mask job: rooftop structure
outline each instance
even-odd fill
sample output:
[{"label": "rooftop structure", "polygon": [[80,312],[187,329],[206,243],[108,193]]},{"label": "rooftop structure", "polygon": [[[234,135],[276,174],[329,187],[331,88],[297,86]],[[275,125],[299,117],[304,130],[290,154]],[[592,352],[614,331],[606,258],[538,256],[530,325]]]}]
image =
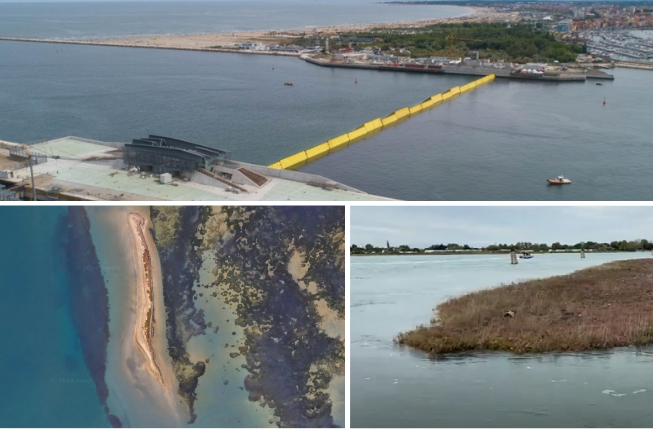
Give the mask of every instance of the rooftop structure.
[{"label": "rooftop structure", "polygon": [[[145,139],[137,139],[131,143],[101,142],[75,137],[67,137],[29,146],[33,154],[47,155],[47,161],[34,166],[35,186],[38,195],[67,200],[157,201],[163,200],[176,201],[345,201],[390,200],[383,197],[370,195],[348,186],[317,175],[294,171],[282,170],[231,160],[228,152],[160,136],[150,136]],[[16,144],[0,141],[0,170],[9,172],[0,181],[9,190],[14,188],[31,189],[29,168],[26,161],[10,157],[10,151]],[[191,171],[164,170],[186,161],[198,167]]]},{"label": "rooftop structure", "polygon": [[123,158],[126,165],[138,167],[142,171],[159,174],[170,173],[174,176],[180,176],[184,174],[190,175],[198,169],[209,169],[211,165],[220,160],[227,160],[231,157],[229,152],[177,139],[154,135],[150,134],[148,138],[134,139],[131,144],[125,144]]}]

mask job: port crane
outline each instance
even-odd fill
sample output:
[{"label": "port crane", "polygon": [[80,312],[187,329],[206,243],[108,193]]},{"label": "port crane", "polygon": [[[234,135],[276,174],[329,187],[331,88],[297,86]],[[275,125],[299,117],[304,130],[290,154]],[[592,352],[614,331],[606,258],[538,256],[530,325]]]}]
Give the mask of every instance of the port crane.
[{"label": "port crane", "polygon": [[450,42],[450,60],[453,60],[454,54],[454,40],[463,41],[476,41],[480,42],[484,40],[476,39],[470,39],[458,37],[454,35],[453,30],[448,37],[447,35],[447,38]]}]

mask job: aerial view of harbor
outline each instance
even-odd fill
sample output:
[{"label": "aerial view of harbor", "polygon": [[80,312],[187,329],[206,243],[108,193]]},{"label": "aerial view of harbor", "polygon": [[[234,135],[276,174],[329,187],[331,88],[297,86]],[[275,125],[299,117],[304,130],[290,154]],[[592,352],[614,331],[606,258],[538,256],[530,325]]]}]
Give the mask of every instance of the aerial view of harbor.
[{"label": "aerial view of harbor", "polygon": [[3,299],[0,303],[0,320],[5,328],[0,338],[7,347],[1,357],[3,386],[10,387],[0,406],[0,426],[7,427],[345,427],[345,207],[217,206],[74,206],[6,207],[0,208],[0,219],[7,228],[0,253],[0,271],[3,275]]},{"label": "aerial view of harbor", "polygon": [[650,273],[653,267],[650,226],[653,221],[649,207],[455,207],[354,207],[351,211],[351,297],[350,301],[351,349],[351,428],[520,428],[647,427],[653,418],[650,406],[653,384],[649,370],[653,360],[653,299]]},{"label": "aerial view of harbor", "polygon": [[255,0],[202,2],[38,3],[0,3],[0,131],[0,200],[252,201],[257,200],[648,200],[651,182],[645,160],[651,156],[648,104],[653,96],[651,4],[647,2],[406,2]]}]

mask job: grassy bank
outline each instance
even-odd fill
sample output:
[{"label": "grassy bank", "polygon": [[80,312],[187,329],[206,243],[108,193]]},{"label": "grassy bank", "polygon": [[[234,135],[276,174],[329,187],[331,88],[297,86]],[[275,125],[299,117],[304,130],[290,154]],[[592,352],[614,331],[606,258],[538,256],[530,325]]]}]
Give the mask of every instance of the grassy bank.
[{"label": "grassy bank", "polygon": [[[638,259],[608,263],[562,276],[521,282],[476,292],[452,299],[437,306],[437,315],[428,326],[422,326],[398,336],[396,342],[436,354],[453,353],[474,350],[502,350],[519,354],[533,352],[578,351],[636,345],[653,344],[653,259]],[[514,311],[514,318],[503,316],[507,311]]]}]

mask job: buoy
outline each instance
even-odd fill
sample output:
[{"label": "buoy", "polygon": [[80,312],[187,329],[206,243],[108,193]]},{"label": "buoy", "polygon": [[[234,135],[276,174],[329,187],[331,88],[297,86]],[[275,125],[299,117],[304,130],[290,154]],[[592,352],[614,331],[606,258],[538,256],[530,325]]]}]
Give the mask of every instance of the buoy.
[{"label": "buoy", "polygon": [[603,105],[606,105],[606,99],[604,96]]}]

